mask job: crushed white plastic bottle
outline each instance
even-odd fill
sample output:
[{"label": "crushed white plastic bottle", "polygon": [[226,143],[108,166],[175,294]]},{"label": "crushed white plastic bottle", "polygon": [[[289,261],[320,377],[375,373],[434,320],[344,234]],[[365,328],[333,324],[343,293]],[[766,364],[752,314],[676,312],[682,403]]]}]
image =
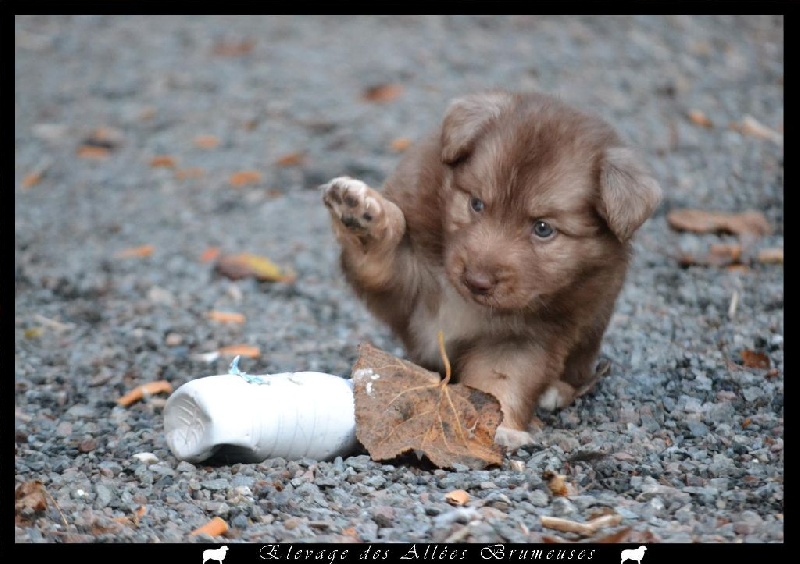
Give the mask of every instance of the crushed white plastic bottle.
[{"label": "crushed white plastic bottle", "polygon": [[309,458],[319,460],[326,460],[350,454],[357,445],[352,381],[330,374],[318,372],[297,372],[266,375],[248,375],[238,370],[238,356],[232,363],[228,374],[198,378],[180,386],[169,398],[164,409],[164,425],[167,444],[177,458],[191,462],[200,462],[219,455],[227,462],[257,463],[272,457],[291,459]]}]

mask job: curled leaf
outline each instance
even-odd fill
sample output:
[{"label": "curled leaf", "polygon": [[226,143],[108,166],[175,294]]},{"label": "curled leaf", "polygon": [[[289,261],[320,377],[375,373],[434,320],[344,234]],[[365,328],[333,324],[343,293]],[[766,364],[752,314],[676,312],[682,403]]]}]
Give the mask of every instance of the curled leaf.
[{"label": "curled leaf", "polygon": [[363,91],[362,96],[363,99],[370,102],[382,103],[391,101],[398,97],[403,91],[402,85],[396,84],[379,84],[367,88]]},{"label": "curled leaf", "polygon": [[293,282],[297,276],[291,271],[280,267],[265,257],[249,253],[240,253],[238,254],[221,256],[216,263],[216,271],[231,279],[235,280],[252,277],[260,281],[283,282]]},{"label": "curled leaf", "polygon": [[115,256],[117,258],[142,258],[147,257],[152,255],[155,249],[154,245],[150,244],[146,244],[141,246],[124,249],[118,252]]},{"label": "curled leaf", "polygon": [[231,185],[238,187],[259,182],[262,178],[261,172],[253,170],[246,171],[242,171],[232,174],[229,179]]},{"label": "curled leaf", "polygon": [[171,393],[173,390],[172,386],[167,380],[159,380],[143,384],[133,389],[118,399],[116,404],[123,406],[127,406],[142,399],[146,396],[162,393]]},{"label": "curled leaf", "polygon": [[245,315],[237,312],[229,312],[213,310],[207,314],[208,318],[214,321],[225,323],[233,323],[240,324],[245,322]]},{"label": "curled leaf", "polygon": [[160,167],[167,168],[172,168],[176,167],[177,163],[176,159],[174,157],[167,155],[156,155],[151,159],[150,164],[151,167],[156,168]]},{"label": "curled leaf", "polygon": [[260,355],[260,348],[255,346],[242,344],[238,344],[236,345],[232,345],[220,348],[217,352],[220,355],[231,357],[240,356],[251,358],[258,358]]},{"label": "curled leaf", "polygon": [[754,210],[750,210],[740,213],[717,212],[692,209],[677,209],[669,212],[667,216],[667,221],[672,228],[679,231],[687,231],[697,233],[721,233],[763,235],[771,234],[772,228],[763,213]]},{"label": "curled leaf", "polygon": [[305,153],[300,151],[296,151],[283,155],[276,160],[275,164],[279,166],[295,166],[303,164],[305,160]]},{"label": "curled leaf", "polygon": [[219,138],[213,135],[209,135],[198,135],[194,137],[193,142],[194,146],[203,149],[212,149],[218,146],[220,142]]}]

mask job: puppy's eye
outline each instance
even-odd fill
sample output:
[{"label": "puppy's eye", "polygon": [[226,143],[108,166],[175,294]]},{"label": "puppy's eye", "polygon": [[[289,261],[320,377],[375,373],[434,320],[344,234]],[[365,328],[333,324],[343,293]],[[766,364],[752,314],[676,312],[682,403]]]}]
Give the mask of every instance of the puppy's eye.
[{"label": "puppy's eye", "polygon": [[480,212],[484,210],[485,204],[481,199],[473,196],[470,200],[470,206],[472,210],[476,212]]},{"label": "puppy's eye", "polygon": [[550,224],[541,220],[537,220],[534,224],[532,231],[535,236],[540,239],[548,239],[554,236],[555,230]]}]

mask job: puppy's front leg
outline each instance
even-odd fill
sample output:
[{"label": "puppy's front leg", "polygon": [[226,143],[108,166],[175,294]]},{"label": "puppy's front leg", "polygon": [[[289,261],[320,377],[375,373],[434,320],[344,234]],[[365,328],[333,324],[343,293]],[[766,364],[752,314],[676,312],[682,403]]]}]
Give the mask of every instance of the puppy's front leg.
[{"label": "puppy's front leg", "polygon": [[496,344],[476,345],[460,359],[457,368],[459,382],[492,394],[499,400],[503,413],[503,422],[497,429],[495,442],[512,450],[534,441],[529,431],[536,404],[539,398],[552,382],[551,374],[558,374],[557,359],[553,354],[548,354],[542,345],[506,345]]},{"label": "puppy's front leg", "polygon": [[360,290],[368,292],[385,289],[396,275],[398,245],[405,234],[406,222],[401,209],[363,182],[349,177],[339,177],[322,186],[323,200],[332,217],[334,233],[342,248],[342,263],[349,280]]}]

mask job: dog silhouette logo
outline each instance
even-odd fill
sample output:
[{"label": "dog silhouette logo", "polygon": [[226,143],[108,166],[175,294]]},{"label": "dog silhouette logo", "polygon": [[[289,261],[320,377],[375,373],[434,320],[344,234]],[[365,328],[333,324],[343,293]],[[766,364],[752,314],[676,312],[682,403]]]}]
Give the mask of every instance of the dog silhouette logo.
[{"label": "dog silhouette logo", "polygon": [[227,546],[223,546],[218,549],[212,549],[204,550],[203,555],[203,564],[204,564],[209,560],[213,560],[219,562],[219,564],[222,564],[223,560],[225,559],[228,548]]},{"label": "dog silhouette logo", "polygon": [[646,546],[641,546],[637,549],[626,549],[621,552],[621,564],[623,564],[628,560],[632,560],[637,562],[637,564],[641,564],[643,558],[646,550]]}]

